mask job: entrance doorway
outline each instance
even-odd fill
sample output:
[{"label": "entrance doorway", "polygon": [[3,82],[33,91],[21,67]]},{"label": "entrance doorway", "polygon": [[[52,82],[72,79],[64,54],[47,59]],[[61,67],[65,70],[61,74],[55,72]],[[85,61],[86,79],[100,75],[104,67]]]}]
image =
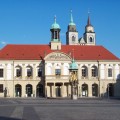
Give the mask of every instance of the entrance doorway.
[{"label": "entrance doorway", "polygon": [[44,93],[43,92],[43,85],[39,83],[37,86],[36,91],[36,96],[39,97],[43,97]]},{"label": "entrance doorway", "polygon": [[21,97],[21,94],[22,88],[20,84],[16,84],[15,87],[15,96],[17,97]]},{"label": "entrance doorway", "polygon": [[83,84],[82,87],[82,96],[83,96],[87,97],[88,95],[88,85],[87,84]]},{"label": "entrance doorway", "polygon": [[27,97],[31,97],[32,93],[32,85],[31,84],[27,84],[26,87],[26,91]]},{"label": "entrance doorway", "polygon": [[61,97],[61,89],[62,83],[57,83],[55,84],[56,88],[56,97]]},{"label": "entrance doorway", "polygon": [[108,92],[108,97],[113,97],[114,95],[114,85],[115,84],[111,83],[109,85],[108,83],[107,94]]},{"label": "entrance doorway", "polygon": [[61,97],[61,86],[56,86],[56,97]]},{"label": "entrance doorway", "polygon": [[98,85],[96,84],[92,84],[92,96],[98,97],[96,96],[98,96]]}]

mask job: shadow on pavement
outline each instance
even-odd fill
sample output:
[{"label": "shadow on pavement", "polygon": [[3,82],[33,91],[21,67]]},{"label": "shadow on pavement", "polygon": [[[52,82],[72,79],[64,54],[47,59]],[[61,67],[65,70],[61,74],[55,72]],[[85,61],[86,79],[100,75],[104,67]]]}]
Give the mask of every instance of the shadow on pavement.
[{"label": "shadow on pavement", "polygon": [[0,115],[0,120],[20,120],[22,119],[15,118],[5,117],[1,117]]}]

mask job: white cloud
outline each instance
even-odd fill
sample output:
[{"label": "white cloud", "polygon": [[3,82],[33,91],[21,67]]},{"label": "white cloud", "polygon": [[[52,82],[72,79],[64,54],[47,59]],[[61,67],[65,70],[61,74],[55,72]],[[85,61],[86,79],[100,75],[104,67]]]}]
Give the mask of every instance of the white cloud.
[{"label": "white cloud", "polygon": [[4,45],[8,44],[4,41],[0,41],[0,44]]}]

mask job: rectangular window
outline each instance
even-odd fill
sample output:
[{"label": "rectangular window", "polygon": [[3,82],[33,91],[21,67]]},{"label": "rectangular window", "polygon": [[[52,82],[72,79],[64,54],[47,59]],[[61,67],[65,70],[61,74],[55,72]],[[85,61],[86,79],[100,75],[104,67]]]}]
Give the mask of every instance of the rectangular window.
[{"label": "rectangular window", "polygon": [[56,69],[55,72],[56,75],[61,75],[61,69]]},{"label": "rectangular window", "polygon": [[16,76],[19,77],[21,76],[21,69],[16,69]]},{"label": "rectangular window", "polygon": [[0,69],[0,77],[3,77],[3,69]]},{"label": "rectangular window", "polygon": [[112,69],[110,67],[108,70],[108,77],[112,77]]},{"label": "rectangular window", "polygon": [[28,77],[32,76],[32,70],[31,69],[27,69],[27,75]]},{"label": "rectangular window", "polygon": [[0,93],[3,93],[3,84],[0,84]]}]

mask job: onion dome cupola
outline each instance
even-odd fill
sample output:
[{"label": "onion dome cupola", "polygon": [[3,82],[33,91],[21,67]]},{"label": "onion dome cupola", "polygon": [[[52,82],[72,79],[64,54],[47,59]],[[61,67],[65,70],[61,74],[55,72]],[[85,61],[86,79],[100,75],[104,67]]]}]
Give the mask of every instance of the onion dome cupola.
[{"label": "onion dome cupola", "polygon": [[95,35],[94,28],[91,24],[90,20],[90,16],[88,14],[87,26],[86,24],[85,29],[84,38],[86,45],[95,45],[96,43],[96,39]]},{"label": "onion dome cupola", "polygon": [[51,29],[60,29],[60,27],[58,23],[56,21],[56,15],[54,18],[54,22],[51,27]]},{"label": "onion dome cupola", "polygon": [[66,34],[66,44],[71,45],[73,45],[78,44],[78,33],[76,29],[76,25],[73,20],[72,11],[71,9],[70,18],[70,24],[69,22]]},{"label": "onion dome cupola", "polygon": [[74,59],[73,58],[72,62],[69,67],[70,70],[78,70],[78,66]]},{"label": "onion dome cupola", "polygon": [[60,30],[61,30],[59,25],[56,21],[56,15],[54,18],[54,22],[51,27],[50,32],[51,30],[51,42],[50,43],[52,51],[53,50],[60,50],[61,48],[60,34]]},{"label": "onion dome cupola", "polygon": [[54,18],[54,22],[51,27],[50,32],[51,30],[51,41],[60,41],[60,30],[61,30],[59,25],[56,21],[56,15]]}]

